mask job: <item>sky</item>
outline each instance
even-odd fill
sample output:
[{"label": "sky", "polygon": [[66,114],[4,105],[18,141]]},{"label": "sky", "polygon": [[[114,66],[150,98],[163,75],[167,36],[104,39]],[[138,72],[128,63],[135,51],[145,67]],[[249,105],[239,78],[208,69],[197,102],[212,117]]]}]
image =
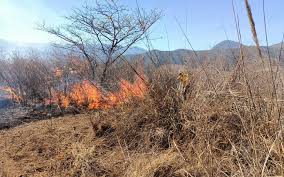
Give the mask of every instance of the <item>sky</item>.
[{"label": "sky", "polygon": [[[183,48],[190,48],[184,37],[177,22],[178,21],[187,35],[195,50],[204,50],[209,49],[221,41],[228,39],[237,41],[237,36],[236,32],[232,7],[232,0],[138,0],[139,5],[146,10],[154,9],[158,9],[163,12],[163,16],[158,23],[155,24],[151,30],[151,37],[154,48],[161,50],[173,50]],[[45,43],[58,41],[58,39],[43,32],[36,29],[37,24],[44,22],[49,25],[56,26],[64,23],[63,16],[70,14],[72,9],[79,7],[84,4],[85,0],[0,0],[0,39],[4,39],[20,43]],[[265,7],[266,13],[269,44],[273,44],[281,42],[284,31],[284,13],[283,9],[284,5],[284,0],[265,0]],[[233,0],[240,22],[241,31],[244,45],[253,45],[253,41],[251,35],[248,21],[243,0]],[[261,44],[265,44],[265,37],[262,7],[262,0],[249,0],[255,20],[257,30]],[[136,0],[120,0],[121,4],[126,5],[132,8],[136,8]],[[146,48],[143,43],[140,43],[135,45]]]}]

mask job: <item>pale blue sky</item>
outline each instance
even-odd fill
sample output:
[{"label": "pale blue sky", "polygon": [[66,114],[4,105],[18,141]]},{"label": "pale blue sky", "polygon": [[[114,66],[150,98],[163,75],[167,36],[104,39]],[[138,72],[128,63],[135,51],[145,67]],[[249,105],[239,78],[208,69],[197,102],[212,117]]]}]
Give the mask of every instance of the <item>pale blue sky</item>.
[{"label": "pale blue sky", "polygon": [[[231,0],[138,0],[139,4],[147,10],[153,8],[161,9],[164,14],[163,18],[156,24],[152,30],[152,36],[155,40],[153,42],[155,48],[163,50],[172,50],[180,48],[189,48],[175,20],[175,16],[189,34],[189,37],[195,49],[200,50],[210,48],[219,42],[226,39],[225,30],[229,39],[236,40],[236,35]],[[41,42],[50,42],[56,39],[40,31],[35,30],[36,23],[44,20],[48,24],[59,24],[63,22],[61,16],[68,14],[72,8],[80,6],[86,0],[0,0],[0,38],[20,42]],[[266,0],[266,5],[269,41],[272,44],[280,42],[284,31],[284,0]],[[237,11],[240,17],[241,30],[243,37],[243,42],[248,45],[252,44],[252,41],[245,10],[243,0],[234,0]],[[262,0],[250,0],[255,18],[257,29],[261,43],[264,43],[264,29],[262,11]],[[136,6],[135,0],[121,0],[122,4],[132,7]],[[168,40],[166,33],[166,28],[168,33]],[[143,44],[136,44],[139,46],[143,46]]]}]

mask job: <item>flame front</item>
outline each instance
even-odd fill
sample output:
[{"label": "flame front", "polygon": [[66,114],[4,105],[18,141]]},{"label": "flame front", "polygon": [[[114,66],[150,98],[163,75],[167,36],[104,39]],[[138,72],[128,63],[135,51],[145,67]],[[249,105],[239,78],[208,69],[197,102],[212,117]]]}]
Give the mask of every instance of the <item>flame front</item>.
[{"label": "flame front", "polygon": [[0,91],[1,90],[9,94],[10,95],[6,98],[9,99],[10,99],[18,103],[20,103],[22,99],[20,95],[19,97],[19,94],[17,94],[16,90],[10,87],[0,87]]},{"label": "flame front", "polygon": [[80,83],[74,84],[68,94],[64,95],[65,94],[57,94],[58,103],[61,107],[66,108],[72,105],[79,107],[86,108],[90,110],[99,109],[105,109],[113,107],[127,101],[133,97],[143,98],[146,91],[146,86],[144,82],[141,78],[136,78],[133,84],[125,80],[122,80],[119,85],[120,87],[119,91],[114,93],[110,92],[103,91],[103,89],[99,89],[96,84],[95,84],[90,81],[84,81]]},{"label": "flame front", "polygon": [[[66,108],[72,105],[81,108],[86,108],[90,110],[99,109],[108,109],[126,102],[131,98],[135,97],[143,99],[147,89],[145,83],[142,79],[137,77],[133,83],[129,82],[125,80],[121,80],[119,84],[119,88],[117,92],[108,92],[103,89],[100,89],[95,83],[86,80],[76,84],[72,85],[69,91],[65,93],[58,91],[52,90],[51,97],[44,100],[44,105],[57,104],[61,106],[61,107]],[[0,91],[1,90],[5,92],[8,93],[7,99],[10,99],[18,103],[22,102],[22,99],[19,95],[15,89],[8,87],[0,87]]]}]

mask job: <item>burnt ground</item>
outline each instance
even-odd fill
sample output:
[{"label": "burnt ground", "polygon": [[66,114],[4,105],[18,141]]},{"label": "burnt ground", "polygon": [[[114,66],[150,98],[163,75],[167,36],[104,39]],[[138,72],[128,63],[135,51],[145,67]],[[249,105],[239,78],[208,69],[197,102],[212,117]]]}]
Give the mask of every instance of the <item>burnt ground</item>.
[{"label": "burnt ground", "polygon": [[48,108],[44,108],[36,109],[32,107],[28,107],[14,106],[15,107],[4,108],[0,109],[0,130],[3,129],[8,129],[22,124],[36,121],[41,120],[43,120],[51,118],[60,116],[64,114],[61,110],[54,110],[50,111]]},{"label": "burnt ground", "polygon": [[27,108],[21,107],[10,107],[6,108],[1,108],[0,111],[0,130],[10,128],[21,124],[26,122],[28,117],[28,113],[31,111]]},{"label": "burnt ground", "polygon": [[13,105],[13,106],[6,107],[4,108],[0,108],[0,130],[3,129],[8,129],[22,124],[40,120],[49,119],[47,118],[56,117],[63,115],[61,111],[57,109],[51,111],[47,108],[42,106],[38,107],[34,107],[30,106],[29,107],[25,107],[17,105]]},{"label": "burnt ground", "polygon": [[43,120],[51,118],[55,118],[64,115],[74,114],[78,114],[79,110],[73,107],[70,107],[64,110],[62,110],[57,106],[44,106],[40,104],[29,106],[25,106],[17,105],[8,102],[4,104],[2,100],[0,100],[0,103],[3,103],[3,104],[0,104],[0,130],[3,129],[8,129],[22,124],[40,120]]}]

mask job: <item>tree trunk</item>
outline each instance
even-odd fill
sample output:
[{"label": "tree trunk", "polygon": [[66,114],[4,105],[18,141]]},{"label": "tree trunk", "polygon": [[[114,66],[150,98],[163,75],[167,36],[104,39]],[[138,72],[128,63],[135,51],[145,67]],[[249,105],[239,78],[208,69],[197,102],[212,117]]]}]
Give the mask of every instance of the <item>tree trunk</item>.
[{"label": "tree trunk", "polygon": [[110,57],[108,57],[107,62],[106,62],[104,67],[103,70],[100,80],[101,87],[102,85],[105,89],[107,86],[107,82],[106,84],[107,78],[107,73],[109,66],[111,60]]},{"label": "tree trunk", "polygon": [[95,67],[91,61],[89,61],[89,63],[91,71],[91,79],[94,80],[95,78]]}]

